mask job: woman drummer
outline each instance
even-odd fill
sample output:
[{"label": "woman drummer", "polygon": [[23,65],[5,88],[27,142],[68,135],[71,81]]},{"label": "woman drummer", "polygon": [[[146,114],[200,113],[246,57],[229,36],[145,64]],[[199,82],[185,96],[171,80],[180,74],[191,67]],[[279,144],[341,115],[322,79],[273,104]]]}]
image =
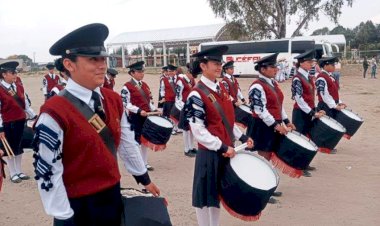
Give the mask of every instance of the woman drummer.
[{"label": "woman drummer", "polygon": [[0,64],[0,73],[1,77],[0,88],[0,113],[1,111],[0,120],[0,137],[3,142],[8,142],[11,150],[15,156],[9,156],[7,152],[5,152],[6,160],[10,173],[10,178],[13,183],[19,183],[23,180],[27,180],[31,178],[22,172],[21,165],[23,150],[21,145],[25,122],[27,117],[31,119],[36,117],[35,113],[30,107],[29,103],[25,95],[24,89],[21,85],[16,83],[17,74],[16,67],[20,64],[15,61]]},{"label": "woman drummer", "polygon": [[60,91],[64,89],[66,85],[69,78],[67,75],[66,69],[64,67],[62,62],[62,58],[57,58],[54,63],[55,67],[59,72],[60,77],[59,84],[55,85],[51,90],[49,94],[50,97],[54,96],[59,94]]},{"label": "woman drummer", "polygon": [[223,166],[228,163],[229,159],[235,156],[235,151],[233,147],[234,141],[234,137],[242,142],[247,142],[249,148],[253,148],[253,141],[241,132],[238,127],[234,125],[234,116],[233,105],[223,85],[216,80],[220,76],[222,69],[222,54],[227,51],[228,46],[218,46],[192,55],[198,59],[194,62],[193,74],[198,74],[202,73],[200,80],[189,95],[185,107],[186,117],[195,138],[198,143],[199,150],[196,156],[193,186],[192,204],[195,208],[199,226],[210,225],[219,225],[220,209],[219,195],[220,193],[220,174]]},{"label": "woman drummer", "polygon": [[141,134],[143,125],[148,115],[148,112],[158,111],[154,105],[151,101],[152,94],[148,85],[143,81],[144,75],[144,61],[139,61],[135,63],[128,66],[129,70],[128,73],[132,76],[131,80],[125,83],[121,91],[121,95],[123,102],[124,107],[128,112],[129,117],[135,134],[135,139],[141,146],[141,151],[144,162],[148,170],[152,171],[154,168],[148,164],[147,160],[148,158],[148,149],[145,145],[141,144]]},{"label": "woman drummer", "polygon": [[[295,126],[297,131],[306,136],[310,136],[310,132],[313,125],[312,122],[313,118],[319,118],[325,114],[323,110],[317,112],[315,106],[315,88],[314,79],[309,73],[312,67],[314,58],[315,52],[314,50],[310,50],[295,57],[298,61],[296,65],[298,69],[293,78],[292,83],[291,90],[292,94],[292,98],[295,102],[293,107],[292,118],[292,122]],[[312,175],[306,170],[314,170],[315,168],[309,166],[304,172],[304,176],[310,177]]]},{"label": "woman drummer", "polygon": [[[284,96],[278,84],[274,79],[277,73],[278,69],[276,64],[278,53],[275,53],[256,61],[255,70],[259,72],[259,78],[253,82],[249,89],[249,97],[254,118],[255,124],[251,137],[255,142],[255,146],[254,150],[257,150],[259,154],[269,161],[272,155],[278,148],[281,136],[287,133],[289,129],[295,129],[295,126],[289,121],[283,105]],[[273,196],[281,196],[281,192],[275,192]],[[270,199],[269,203],[276,203],[276,199]]]}]

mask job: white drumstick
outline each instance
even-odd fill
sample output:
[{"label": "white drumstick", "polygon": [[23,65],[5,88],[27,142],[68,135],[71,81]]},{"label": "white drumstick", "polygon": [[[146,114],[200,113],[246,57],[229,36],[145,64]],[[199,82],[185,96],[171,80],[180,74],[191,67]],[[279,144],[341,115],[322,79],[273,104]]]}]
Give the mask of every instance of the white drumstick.
[{"label": "white drumstick", "polygon": [[158,115],[162,113],[160,112],[149,112],[148,111],[147,116]]},{"label": "white drumstick", "polygon": [[245,150],[246,147],[248,146],[247,143],[244,143],[234,148],[235,152],[237,152]]}]

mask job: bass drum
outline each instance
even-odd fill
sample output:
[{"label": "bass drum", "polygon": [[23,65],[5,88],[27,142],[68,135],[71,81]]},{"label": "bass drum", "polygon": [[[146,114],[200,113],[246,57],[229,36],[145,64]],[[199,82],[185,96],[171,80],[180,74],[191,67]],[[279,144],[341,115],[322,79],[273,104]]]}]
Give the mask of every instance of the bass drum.
[{"label": "bass drum", "polygon": [[314,143],[319,147],[318,151],[325,153],[330,153],[332,149],[334,149],[341,139],[346,132],[346,130],[344,126],[335,120],[327,116],[324,116],[320,118],[315,120],[314,119],[314,124],[311,130],[311,138]]},{"label": "bass drum", "polygon": [[270,197],[276,189],[279,183],[279,177],[278,175],[270,163],[261,157],[250,152],[238,152],[235,157],[231,159],[225,168],[221,178],[221,186],[220,193],[221,203],[229,213],[233,216],[246,221],[254,221],[259,219],[261,212],[266,206]]},{"label": "bass drum", "polygon": [[347,131],[346,132],[344,135],[344,136],[346,139],[350,139],[357,131],[364,121],[363,120],[361,117],[350,110],[348,109],[341,109],[343,110],[337,112],[336,115],[335,119],[345,127]]},{"label": "bass drum", "polygon": [[165,149],[166,148],[166,144],[169,140],[173,129],[173,124],[166,118],[159,116],[149,116],[145,121],[142,129],[141,142],[143,145],[149,148],[154,151],[161,151]]}]

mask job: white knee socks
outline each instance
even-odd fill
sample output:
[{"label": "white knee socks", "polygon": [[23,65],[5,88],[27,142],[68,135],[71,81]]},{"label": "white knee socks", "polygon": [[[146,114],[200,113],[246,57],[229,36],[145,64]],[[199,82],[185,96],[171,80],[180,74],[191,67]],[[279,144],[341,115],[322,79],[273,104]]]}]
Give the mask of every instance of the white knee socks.
[{"label": "white knee socks", "polygon": [[142,158],[144,162],[145,165],[149,164],[147,163],[148,155],[148,148],[146,146],[142,145],[140,146],[141,148],[141,152]]},{"label": "white knee socks", "polygon": [[199,226],[219,226],[220,222],[220,209],[215,207],[205,207],[201,208],[195,208],[196,210],[197,219],[198,223]]}]

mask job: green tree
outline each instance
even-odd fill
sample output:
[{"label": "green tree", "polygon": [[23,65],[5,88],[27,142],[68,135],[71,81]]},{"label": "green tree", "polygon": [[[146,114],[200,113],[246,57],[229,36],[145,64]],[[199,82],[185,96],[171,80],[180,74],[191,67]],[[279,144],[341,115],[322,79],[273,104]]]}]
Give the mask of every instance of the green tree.
[{"label": "green tree", "polygon": [[5,59],[22,59],[23,61],[27,66],[31,66],[33,62],[31,58],[30,58],[26,55],[15,55],[17,54],[9,56]]},{"label": "green tree", "polygon": [[311,35],[328,35],[330,32],[328,27],[325,27],[318,29],[314,31],[313,32]]},{"label": "green tree", "polygon": [[319,20],[319,16],[323,13],[334,23],[338,23],[338,19],[341,13],[341,9],[345,2],[348,6],[352,6],[353,0],[275,0],[271,1],[263,0],[207,0],[216,16],[223,18],[228,24],[233,23],[243,31],[240,35],[244,35],[247,34],[251,39],[276,37],[277,38],[284,38],[286,35],[286,28],[288,23],[295,18],[295,23],[297,24],[297,28],[293,31],[292,37],[300,33],[301,29],[308,28],[309,22],[315,20]]}]

